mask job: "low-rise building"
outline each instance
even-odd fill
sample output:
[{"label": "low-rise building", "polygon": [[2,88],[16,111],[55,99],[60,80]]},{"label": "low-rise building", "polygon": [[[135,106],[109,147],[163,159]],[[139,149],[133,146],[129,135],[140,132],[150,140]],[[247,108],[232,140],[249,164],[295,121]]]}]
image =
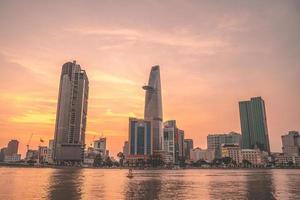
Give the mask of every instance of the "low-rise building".
[{"label": "low-rise building", "polygon": [[260,166],[266,163],[264,162],[262,152],[258,149],[242,149],[241,152],[242,156],[242,160],[245,160],[249,162],[254,166]]},{"label": "low-rise building", "polygon": [[224,157],[229,157],[238,164],[242,163],[242,158],[241,149],[239,145],[235,145],[233,144],[229,145],[223,144],[221,148],[221,155],[224,159]]},{"label": "low-rise building", "polygon": [[208,162],[212,162],[213,161],[215,157],[214,155],[214,151],[212,151],[208,149],[202,149],[198,147],[194,149],[191,149],[190,152],[190,159],[194,162],[196,162],[200,160],[204,160]]},{"label": "low-rise building", "polygon": [[276,167],[277,166],[300,166],[300,156],[288,156],[283,154],[285,153],[276,153],[272,154]]},{"label": "low-rise building", "polygon": [[207,137],[207,145],[208,149],[215,152],[215,156],[216,158],[220,158],[222,157],[221,153],[221,149],[222,145],[229,145],[234,144],[240,146],[241,146],[241,134],[235,132],[231,132],[227,134],[209,134]]},{"label": "low-rise building", "polygon": [[21,154],[13,154],[11,155],[5,155],[4,160],[4,162],[17,162],[21,160]]}]

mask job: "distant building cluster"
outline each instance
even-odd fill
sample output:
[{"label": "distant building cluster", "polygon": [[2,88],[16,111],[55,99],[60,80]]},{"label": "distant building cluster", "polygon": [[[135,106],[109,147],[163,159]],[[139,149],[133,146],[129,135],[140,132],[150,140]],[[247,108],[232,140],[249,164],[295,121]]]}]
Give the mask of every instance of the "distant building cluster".
[{"label": "distant building cluster", "polygon": [[[144,167],[167,166],[183,166],[187,165],[198,166],[236,166],[259,167],[271,165],[276,166],[300,166],[300,136],[298,131],[291,131],[282,136],[282,153],[271,153],[270,148],[265,103],[261,97],[254,97],[249,100],[239,102],[241,133],[232,132],[217,134],[208,134],[207,139],[207,149],[195,148],[193,140],[185,138],[185,132],[178,125],[176,120],[163,121],[163,109],[161,88],[160,69],[158,65],[152,67],[147,85],[142,87],[145,91],[144,119],[129,118],[128,139],[124,143],[122,152],[118,153],[119,162],[109,155],[107,148],[107,141],[105,137],[94,140],[90,146],[86,146],[85,136],[87,119],[89,88],[89,81],[86,72],[75,61],[65,63],[62,67],[60,79],[54,139],[49,141],[48,147],[39,145],[38,150],[28,149],[32,134],[27,145],[27,152],[24,162],[35,164],[67,165],[110,166],[117,163],[122,166]],[[0,162],[12,163],[21,161],[21,156],[18,152],[19,141],[11,140],[6,147],[2,148],[0,154]]]},{"label": "distant building cluster", "polygon": [[157,159],[167,165],[178,165],[186,160],[190,158],[190,150],[193,149],[193,140],[184,138],[184,131],[178,128],[175,120],[170,120],[163,123],[162,102],[161,89],[160,70],[159,66],[153,66],[150,73],[148,85],[142,87],[146,92],[145,99],[144,119],[129,118],[129,128],[128,141],[125,141],[123,149],[123,154],[124,154],[128,165],[132,166],[149,165]]}]

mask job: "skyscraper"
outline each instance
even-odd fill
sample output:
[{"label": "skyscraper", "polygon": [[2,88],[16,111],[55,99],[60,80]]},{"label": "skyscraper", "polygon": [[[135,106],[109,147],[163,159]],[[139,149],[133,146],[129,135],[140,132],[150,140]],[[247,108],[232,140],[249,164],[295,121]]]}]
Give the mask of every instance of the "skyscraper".
[{"label": "skyscraper", "polygon": [[80,65],[76,64],[76,60],[72,62],[68,62],[63,65],[60,79],[60,83],[58,101],[56,117],[56,123],[54,139],[54,159],[57,164],[61,163],[65,161],[75,162],[79,162],[83,161],[84,150],[85,144],[85,135],[87,116],[88,101],[89,83],[87,75],[85,71],[81,69]]},{"label": "skyscraper", "polygon": [[264,151],[270,152],[268,132],[266,114],[265,105],[264,100],[260,97],[254,97],[249,101],[245,101],[239,102],[240,118],[242,137],[242,147],[245,149],[251,149],[258,148]]},{"label": "skyscraper", "polygon": [[152,153],[152,149],[151,130],[151,121],[140,119],[133,118],[129,118],[129,152],[130,156],[150,156]]},{"label": "skyscraper", "polygon": [[152,124],[152,135],[153,147],[153,151],[161,150],[163,142],[162,127],[163,118],[162,107],[161,83],[160,76],[160,69],[158,65],[152,67],[149,78],[148,85],[143,86],[143,89],[146,90],[145,101],[145,105],[144,116],[145,120],[150,120]]}]

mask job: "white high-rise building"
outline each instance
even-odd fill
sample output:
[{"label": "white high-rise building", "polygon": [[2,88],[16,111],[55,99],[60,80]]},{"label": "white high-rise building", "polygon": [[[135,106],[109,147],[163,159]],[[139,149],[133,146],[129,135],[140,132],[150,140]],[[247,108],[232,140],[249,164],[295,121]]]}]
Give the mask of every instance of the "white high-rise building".
[{"label": "white high-rise building", "polygon": [[88,78],[86,72],[75,62],[68,62],[63,65],[60,79],[60,83],[58,100],[56,118],[56,124],[54,138],[54,161],[58,164],[62,163],[66,161],[71,162],[82,162],[83,160],[85,144],[85,136],[87,116],[89,86]]}]

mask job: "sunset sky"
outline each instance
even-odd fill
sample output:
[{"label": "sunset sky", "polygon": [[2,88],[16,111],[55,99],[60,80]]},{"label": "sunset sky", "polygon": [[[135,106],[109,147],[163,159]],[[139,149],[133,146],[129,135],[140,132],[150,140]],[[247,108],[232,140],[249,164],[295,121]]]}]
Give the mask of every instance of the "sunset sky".
[{"label": "sunset sky", "polygon": [[152,65],[160,65],[161,71],[164,120],[176,119],[179,127],[185,131],[185,138],[193,138],[195,147],[206,148],[206,136],[211,133],[240,132],[238,101],[249,99],[254,96],[262,96],[266,104],[271,151],[281,151],[281,136],[291,130],[300,130],[300,1],[295,0],[277,1],[252,1],[244,0],[236,1],[162,0],[68,1],[32,1],[0,0],[0,67],[1,73],[0,96],[0,147],[6,146],[10,139],[19,139],[20,149],[24,155],[29,135],[34,132],[30,147],[35,149],[39,144],[39,139],[43,138],[46,142],[53,137],[61,67],[65,62],[76,60],[87,72],[90,82],[89,105],[86,138],[88,146],[94,136],[98,137],[102,134],[108,138],[108,149],[115,155],[119,152],[128,136],[128,117],[143,117],[144,105],[144,92],[141,87],[147,82]]}]

